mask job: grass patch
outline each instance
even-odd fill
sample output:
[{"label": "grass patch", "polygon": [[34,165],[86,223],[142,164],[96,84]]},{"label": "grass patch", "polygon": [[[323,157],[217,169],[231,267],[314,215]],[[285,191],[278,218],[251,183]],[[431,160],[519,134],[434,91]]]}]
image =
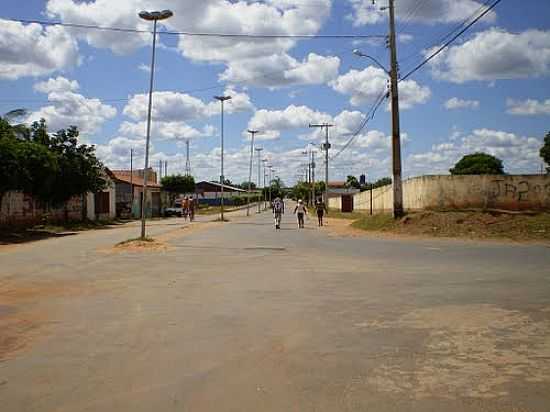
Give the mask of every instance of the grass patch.
[{"label": "grass patch", "polygon": [[143,242],[145,243],[150,242],[148,243],[156,242],[154,241],[156,240],[151,237],[146,237],[144,238],[138,237],[134,238],[133,238],[122,241],[116,244],[116,246],[122,246],[137,242]]},{"label": "grass patch", "polygon": [[391,215],[381,214],[379,215],[366,216],[364,215],[354,221],[351,226],[358,229],[369,231],[386,231],[395,230],[399,223]]}]

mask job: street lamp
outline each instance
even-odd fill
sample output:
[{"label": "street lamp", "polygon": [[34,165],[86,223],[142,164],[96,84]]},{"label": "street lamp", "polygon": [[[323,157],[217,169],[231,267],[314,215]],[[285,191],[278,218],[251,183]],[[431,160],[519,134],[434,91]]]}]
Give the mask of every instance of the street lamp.
[{"label": "street lamp", "polygon": [[144,239],[146,234],[146,217],[145,208],[146,204],[147,184],[149,156],[150,133],[151,129],[152,94],[153,92],[155,55],[156,44],[157,22],[168,18],[172,16],[173,12],[169,10],[165,10],[161,11],[152,11],[154,12],[142,11],[138,13],[139,17],[148,21],[153,21],[153,43],[150,76],[150,81],[148,107],[147,122],[145,159],[141,207],[141,238]]},{"label": "street lamp", "polygon": [[250,195],[252,187],[252,175],[253,161],[254,143],[254,139],[256,134],[260,133],[261,132],[257,130],[253,130],[249,129],[248,132],[251,136],[250,156],[249,173],[248,193],[247,210],[247,216],[249,216],[250,210]]},{"label": "street lamp", "polygon": [[[262,152],[263,148],[256,148],[254,149],[257,153],[257,157],[258,161],[257,160],[258,168],[258,172],[257,189],[259,189],[261,184],[261,179],[260,175],[261,173],[261,159],[260,161],[261,154],[261,150]],[[261,211],[261,201],[259,196],[258,198],[258,213],[262,212]]]},{"label": "street lamp", "polygon": [[216,100],[220,101],[221,105],[221,173],[220,177],[221,189],[221,221],[224,222],[224,161],[224,102],[231,99],[231,96],[213,96]]},{"label": "street lamp", "polygon": [[354,54],[357,56],[369,59],[372,61],[380,68],[389,76],[390,76],[390,73],[378,60],[371,56],[363,53],[358,49],[354,49],[353,51],[353,55]]}]

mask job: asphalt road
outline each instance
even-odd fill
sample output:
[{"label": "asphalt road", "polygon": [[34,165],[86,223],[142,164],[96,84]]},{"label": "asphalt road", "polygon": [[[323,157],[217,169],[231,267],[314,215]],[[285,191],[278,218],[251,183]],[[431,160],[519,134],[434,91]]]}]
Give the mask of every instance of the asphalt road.
[{"label": "asphalt road", "polygon": [[329,227],[319,230],[310,219],[305,229],[298,230],[291,215],[285,215],[282,231],[275,231],[268,213],[246,218],[241,212],[231,216],[230,224],[199,222],[182,230],[181,219],[153,222],[149,233],[164,240],[168,248],[144,252],[113,252],[114,243],[138,235],[138,226],[101,230],[0,249],[0,408],[1,412],[161,411],[423,411],[546,412],[550,410],[550,250],[547,246],[431,240],[331,237]]}]

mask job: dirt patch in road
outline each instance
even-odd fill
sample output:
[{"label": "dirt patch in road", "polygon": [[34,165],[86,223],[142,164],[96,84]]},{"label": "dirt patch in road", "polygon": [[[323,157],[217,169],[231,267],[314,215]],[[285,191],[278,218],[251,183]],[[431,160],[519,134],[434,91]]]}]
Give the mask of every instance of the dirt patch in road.
[{"label": "dirt patch in road", "polygon": [[[418,353],[407,353],[406,348],[399,348],[401,358],[383,364],[371,373],[364,383],[380,391],[398,394],[406,394],[415,399],[438,397],[453,399],[464,397],[488,399],[507,396],[509,387],[521,382],[550,385],[550,318],[536,321],[525,313],[482,304],[482,305],[447,306],[412,311],[395,321],[369,322],[356,327],[379,328],[397,328],[405,334],[407,329],[424,330],[427,335],[424,346]],[[539,314],[548,313],[547,308],[541,310]],[[412,363],[407,360],[412,357],[416,360]]]},{"label": "dirt patch in road", "polygon": [[357,237],[366,236],[368,233],[363,230],[356,228],[352,226],[354,220],[344,219],[330,218],[332,219],[327,219],[327,221],[323,227],[328,232],[329,236],[338,237]]},{"label": "dirt patch in road", "polygon": [[53,283],[28,283],[10,280],[0,283],[0,361],[7,360],[29,345],[44,334],[41,326],[47,322],[48,314],[37,306],[39,302],[45,299],[84,293],[83,289],[74,285],[70,285],[59,282]]}]

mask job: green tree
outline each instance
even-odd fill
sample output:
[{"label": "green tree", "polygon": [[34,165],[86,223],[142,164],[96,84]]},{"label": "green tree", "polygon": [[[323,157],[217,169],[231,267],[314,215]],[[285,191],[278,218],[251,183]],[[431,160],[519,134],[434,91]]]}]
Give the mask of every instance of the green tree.
[{"label": "green tree", "polygon": [[246,181],[237,186],[240,187],[242,189],[247,190],[249,189],[249,185],[250,183],[251,190],[256,190],[256,185],[254,182],[250,182]]},{"label": "green tree", "polygon": [[360,188],[360,184],[358,180],[355,176],[351,175],[348,175],[347,178],[346,183],[346,187],[349,188],[353,188],[358,189]]},{"label": "green tree", "polygon": [[544,139],[544,143],[541,149],[540,150],[540,155],[541,157],[547,165],[547,173],[549,173],[550,175],[550,132],[548,132],[545,137]]},{"label": "green tree", "polygon": [[95,155],[95,147],[91,145],[78,144],[79,131],[75,126],[71,126],[67,129],[62,129],[53,135],[48,135],[44,122],[34,123],[31,129],[32,141],[43,145],[56,155],[60,171],[56,175],[52,190],[49,198],[50,202],[56,205],[62,204],[72,197],[84,195],[88,192],[97,192],[102,190],[107,186],[103,174],[104,167]]},{"label": "green tree", "polygon": [[475,154],[466,155],[455,164],[454,168],[450,169],[451,175],[500,175],[504,174],[503,164],[501,160],[491,155],[484,153],[473,153]]},{"label": "green tree", "polygon": [[170,194],[174,198],[179,194],[189,193],[193,193],[195,190],[195,181],[193,176],[187,175],[179,175],[171,175],[163,177],[161,180],[162,189]]},{"label": "green tree", "polygon": [[379,179],[372,184],[374,190],[374,188],[376,188],[385,186],[393,184],[392,183],[392,178],[388,177],[384,177]]}]

